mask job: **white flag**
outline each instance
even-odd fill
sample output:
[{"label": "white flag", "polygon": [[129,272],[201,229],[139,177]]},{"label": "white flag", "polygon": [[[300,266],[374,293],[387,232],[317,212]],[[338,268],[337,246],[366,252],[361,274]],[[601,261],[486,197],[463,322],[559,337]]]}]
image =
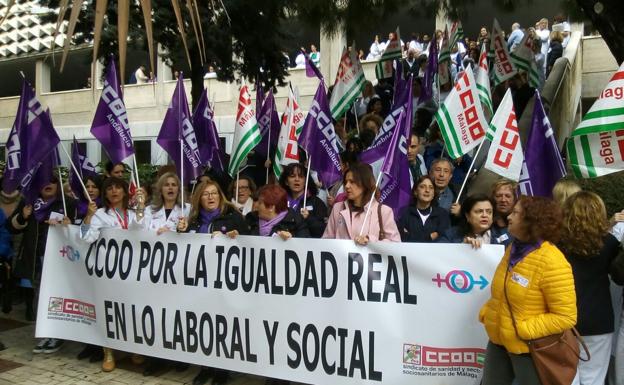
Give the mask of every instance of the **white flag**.
[{"label": "white flag", "polygon": [[490,129],[487,134],[487,138],[492,141],[485,164],[486,168],[504,177],[515,181],[519,181],[524,159],[516,116],[510,88],[508,89],[503,99],[490,123]]},{"label": "white flag", "polygon": [[299,106],[291,86],[289,89],[289,97],[287,101],[285,110],[282,116],[280,130],[275,157],[273,164],[273,168],[275,175],[279,178],[281,174],[283,166],[299,161],[298,139],[304,124],[304,115]]}]

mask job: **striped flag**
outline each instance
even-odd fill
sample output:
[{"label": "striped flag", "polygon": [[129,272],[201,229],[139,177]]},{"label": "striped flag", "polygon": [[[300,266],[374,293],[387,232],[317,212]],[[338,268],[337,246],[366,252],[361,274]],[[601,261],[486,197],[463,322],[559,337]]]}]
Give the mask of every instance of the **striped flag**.
[{"label": "striped flag", "polygon": [[535,60],[535,55],[533,51],[533,40],[530,38],[528,33],[526,33],[521,41],[514,51],[510,53],[511,59],[518,70],[524,71],[529,74],[528,81],[529,79],[529,85],[534,88],[541,88],[539,74]]},{"label": "striped flag", "polygon": [[624,170],[624,129],[621,130],[601,132],[575,136],[570,137],[567,143],[567,150],[568,158],[574,174],[578,178],[593,178]]},{"label": "striped flag", "polygon": [[298,138],[301,133],[303,126],[305,122],[304,115],[300,108],[293,91],[292,87],[289,87],[289,97],[287,100],[286,108],[282,116],[281,125],[274,162],[272,166],[275,174],[278,180],[282,172],[283,166],[293,163],[299,162]]},{"label": "striped flag", "polygon": [[494,63],[492,69],[493,73],[494,85],[495,86],[513,77],[518,72],[512,60],[507,48],[507,44],[503,37],[503,32],[497,20],[495,18],[492,30],[490,46],[490,53],[494,59]]},{"label": "striped flag", "polygon": [[448,26],[446,26],[445,29],[440,50],[438,63],[441,63],[446,61],[451,62],[450,53],[450,49],[451,45],[449,45],[449,41]]},{"label": "striped flag", "polygon": [[379,79],[383,79],[387,78],[392,77],[393,69],[393,64],[394,60],[401,60],[402,56],[402,51],[399,27],[397,27],[396,32],[393,39],[389,41],[376,67],[376,77]]},{"label": "striped flag", "polygon": [[247,85],[243,85],[240,90],[238,107],[235,124],[235,129],[232,149],[228,171],[231,177],[235,177],[239,170],[246,162],[247,154],[261,141],[261,136]]},{"label": "striped flag", "polygon": [[520,138],[517,121],[510,88],[508,89],[492,120],[487,134],[487,138],[492,141],[485,164],[486,168],[504,177],[515,181],[519,181],[524,159]]},{"label": "striped flag", "polygon": [[361,93],[365,80],[364,72],[354,48],[350,53],[346,48],[343,51],[333,90],[329,104],[332,116],[336,120],[340,118],[350,107],[353,102]]},{"label": "striped flag", "polygon": [[478,67],[476,67],[476,82],[480,101],[481,101],[483,108],[488,110],[490,118],[494,114],[493,108],[489,75],[489,67],[487,57],[487,49],[484,43],[482,47],[479,59]]},{"label": "striped flag", "polygon": [[596,101],[582,120],[578,127],[572,132],[572,136],[607,131],[615,131],[624,129],[624,63],[622,63]]},{"label": "striped flag", "polygon": [[488,124],[479,100],[475,79],[472,71],[464,71],[458,79],[454,87],[436,113],[435,117],[445,142],[447,151],[452,159],[459,158],[481,143],[484,139],[488,128]]},{"label": "striped flag", "polygon": [[464,39],[464,31],[462,26],[461,21],[457,20],[458,21],[453,22],[451,26],[450,33],[450,42],[449,47],[453,47],[460,41]]},{"label": "striped flag", "polygon": [[578,177],[589,178],[596,177],[619,171],[624,170],[624,62],[613,76],[589,111],[583,118],[580,124],[572,133],[567,145],[568,157],[574,173]]}]

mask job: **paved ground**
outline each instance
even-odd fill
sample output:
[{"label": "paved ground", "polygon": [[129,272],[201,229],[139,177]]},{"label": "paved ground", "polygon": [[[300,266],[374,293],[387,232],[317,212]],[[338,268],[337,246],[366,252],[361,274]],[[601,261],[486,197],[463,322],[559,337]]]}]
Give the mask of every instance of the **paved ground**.
[{"label": "paved ground", "polygon": [[[11,384],[37,385],[44,384],[56,385],[83,384],[109,384],[113,385],[134,384],[166,385],[181,384],[192,384],[192,380],[199,370],[197,367],[192,367],[183,372],[177,372],[172,368],[168,371],[164,370],[156,376],[146,377],[142,375],[142,368],[131,364],[128,356],[118,361],[118,368],[110,373],[102,373],[101,368],[101,363],[90,363],[86,360],[78,361],[75,357],[82,348],[81,344],[73,342],[67,342],[58,353],[50,354],[33,354],[32,350],[36,342],[34,338],[34,323],[26,323],[23,318],[23,307],[17,305],[9,315],[1,315],[0,320],[0,340],[7,346],[6,350],[0,352],[0,385]],[[264,385],[264,379],[250,375],[234,374],[227,385]]]}]

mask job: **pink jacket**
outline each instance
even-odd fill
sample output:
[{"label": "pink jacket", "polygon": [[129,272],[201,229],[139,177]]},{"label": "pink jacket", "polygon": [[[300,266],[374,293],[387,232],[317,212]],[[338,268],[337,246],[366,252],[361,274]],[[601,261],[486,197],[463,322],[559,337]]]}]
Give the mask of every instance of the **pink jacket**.
[{"label": "pink jacket", "polygon": [[[364,230],[363,235],[368,235],[370,241],[378,241],[380,229],[378,209],[379,203],[374,200],[365,225],[364,220],[368,206],[365,206],[364,211],[357,213],[351,213],[345,202],[339,202],[335,203],[328,220],[328,223],[322,238],[337,239],[354,239],[360,232],[364,224]],[[388,241],[401,242],[400,234],[396,225],[392,209],[385,205],[381,205],[381,217],[385,235],[383,240]]]}]

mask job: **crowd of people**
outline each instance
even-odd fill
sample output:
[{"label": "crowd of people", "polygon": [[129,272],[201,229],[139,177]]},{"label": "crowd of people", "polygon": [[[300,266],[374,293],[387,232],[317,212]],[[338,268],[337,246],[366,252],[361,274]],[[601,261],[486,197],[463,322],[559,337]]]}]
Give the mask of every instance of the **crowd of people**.
[{"label": "crowd of people", "polygon": [[[504,245],[506,251],[494,275],[491,298],[475,316],[484,324],[489,338],[482,384],[541,384],[529,355],[528,341],[557,333],[576,325],[590,349],[592,360],[580,363],[576,384],[604,384],[615,329],[612,299],[609,289],[610,280],[624,284],[624,261],[621,244],[624,237],[624,211],[609,218],[601,198],[569,180],[559,181],[551,198],[519,196],[517,182],[502,179],[493,184],[488,195],[469,191],[460,197],[457,186],[472,174],[470,155],[455,159],[449,158],[433,115],[437,107],[434,102],[418,103],[424,57],[431,39],[415,37],[405,44],[404,71],[413,73],[415,115],[407,155],[412,181],[412,201],[406,208],[389,207],[381,202],[372,167],[359,161],[360,154],[372,144],[389,112],[393,91],[391,82],[365,83],[362,94],[347,115],[333,122],[341,153],[342,178],[335,186],[320,186],[314,172],[309,172],[303,152],[300,162],[285,164],[278,180],[267,172],[272,162],[251,152],[245,168],[236,179],[210,168],[192,185],[182,185],[172,166],[163,166],[152,181],[143,181],[142,188],[130,195],[127,165],[109,163],[101,176],[84,178],[86,193],[64,188],[55,177],[40,192],[39,200],[30,206],[18,191],[0,192],[0,253],[10,277],[3,282],[3,312],[11,311],[10,293],[19,293],[26,306],[26,320],[34,320],[34,306],[49,225],[79,224],[82,242],[93,243],[104,228],[135,229],[161,234],[165,232],[212,234],[235,238],[243,234],[264,237],[346,239],[365,246],[370,242],[413,242],[464,243],[476,249],[486,244]],[[511,50],[526,32],[542,42],[538,55],[547,56],[566,42],[548,31],[548,21],[544,19],[534,28],[523,30],[515,23],[507,41]],[[77,358],[102,362],[102,370],[108,372],[116,368],[115,353],[112,349],[86,345]],[[467,39],[456,47],[456,64],[465,63],[466,56],[478,62],[479,46],[490,38],[484,27],[477,40]],[[229,379],[228,370],[203,367],[195,378],[193,384],[225,384]],[[525,104],[526,77],[519,76],[501,85],[502,92],[512,87],[520,116]],[[63,344],[62,340],[45,338],[37,343],[34,353],[55,353]],[[616,372],[620,381],[624,381],[624,337],[617,340]],[[143,374],[152,375],[168,363],[148,357]],[[384,48],[377,37],[369,55],[380,55]],[[146,358],[134,354],[131,360],[140,365]],[[310,53],[320,60],[320,54],[313,45]],[[183,371],[189,365],[170,363]],[[279,384],[287,381],[267,379],[268,383]],[[543,60],[545,72],[551,59]],[[66,191],[64,205],[60,190]],[[570,29],[561,21],[563,32]]]}]

